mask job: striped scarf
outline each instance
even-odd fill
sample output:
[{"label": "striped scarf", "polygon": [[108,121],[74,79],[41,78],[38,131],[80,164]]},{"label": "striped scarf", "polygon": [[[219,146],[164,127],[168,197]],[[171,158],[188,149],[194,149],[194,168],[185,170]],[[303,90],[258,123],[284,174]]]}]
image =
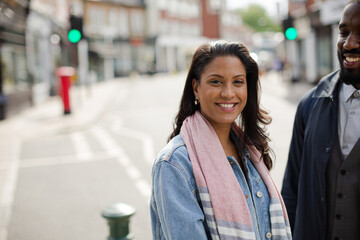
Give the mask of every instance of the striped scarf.
[{"label": "striped scarf", "polygon": [[[248,239],[256,239],[251,217],[245,197],[225,154],[221,144],[211,124],[198,112],[184,120],[180,133],[186,145],[192,165],[206,221],[213,239],[229,239],[233,240]],[[270,211],[271,232],[273,240],[280,240],[291,239],[291,233],[287,213],[282,199],[266,167],[258,150],[253,146],[247,146],[253,164],[259,173],[267,187],[270,197]],[[242,134],[240,129],[234,122],[233,129],[238,134]]]}]

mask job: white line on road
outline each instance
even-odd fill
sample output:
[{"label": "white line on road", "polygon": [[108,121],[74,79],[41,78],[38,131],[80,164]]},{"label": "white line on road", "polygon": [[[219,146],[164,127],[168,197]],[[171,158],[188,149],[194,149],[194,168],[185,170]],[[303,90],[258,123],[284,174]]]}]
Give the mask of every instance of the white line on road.
[{"label": "white line on road", "polygon": [[126,155],[124,151],[111,136],[105,129],[99,126],[94,127],[90,130],[96,137],[99,141],[102,146],[110,155],[117,154],[118,161],[124,168],[129,177],[133,180],[136,187],[142,196],[146,199],[146,203],[148,204],[150,196],[151,190],[150,184],[147,183],[142,177],[141,173],[131,162],[130,158]]},{"label": "white line on road", "polygon": [[126,169],[127,172],[131,179],[132,178],[133,180],[137,180],[141,178],[141,174],[138,169],[133,166],[134,165],[129,165]]},{"label": "white line on road", "polygon": [[10,222],[12,208],[15,191],[18,173],[18,165],[20,153],[20,142],[16,141],[13,146],[14,146],[13,156],[10,156],[9,168],[5,171],[4,182],[3,181],[4,186],[3,190],[1,194],[0,203],[0,240],[6,240],[8,233],[7,231],[9,222]]},{"label": "white line on road", "polygon": [[[59,156],[49,157],[37,158],[25,159],[25,160],[18,163],[18,168],[29,168],[34,167],[51,166],[63,164],[67,164],[80,163],[79,159],[74,158],[74,155],[66,155],[64,156]],[[81,162],[99,161],[111,159],[108,154],[107,152],[101,152],[99,153],[94,153],[91,159],[84,160],[80,162],[83,163]],[[0,165],[0,170],[6,170],[11,168],[12,167],[8,164],[4,164]]]},{"label": "white line on road", "polygon": [[118,146],[117,144],[103,128],[99,126],[98,126],[91,128],[91,132],[96,138],[103,147],[104,148],[107,153],[108,151],[109,156],[114,157],[118,156],[123,150],[119,147]]},{"label": "white line on road", "polygon": [[143,148],[144,160],[145,158],[146,162],[152,165],[154,160],[155,155],[154,150],[154,145],[153,140],[148,134],[131,129],[119,127],[119,123],[114,123],[112,130],[117,134],[123,136],[135,139],[142,142]]},{"label": "white line on road", "polygon": [[93,156],[94,155],[89,145],[83,132],[75,132],[70,135],[70,138],[72,142],[75,149],[76,157],[77,159],[81,161],[85,161],[91,159]]},{"label": "white line on road", "polygon": [[117,119],[114,120],[112,124],[112,129],[116,132],[120,131],[123,125],[123,121],[122,120],[117,118]]},{"label": "white line on road", "polygon": [[117,156],[118,162],[125,168],[127,168],[129,165],[130,167],[131,161],[127,155],[123,154],[121,154],[121,157]]},{"label": "white line on road", "polygon": [[143,179],[140,179],[135,183],[137,188],[140,192],[146,199],[147,204],[150,203],[151,191],[148,190],[152,188],[151,187],[149,183]]}]

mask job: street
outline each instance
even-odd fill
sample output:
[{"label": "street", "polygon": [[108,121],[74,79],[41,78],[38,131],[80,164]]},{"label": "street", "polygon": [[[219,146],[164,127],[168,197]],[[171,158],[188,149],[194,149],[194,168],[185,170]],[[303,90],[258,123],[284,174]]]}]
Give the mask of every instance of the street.
[{"label": "street", "polygon": [[[26,117],[22,118],[22,129],[30,132],[19,135],[27,137],[19,137],[16,158],[13,165],[1,165],[1,173],[12,170],[10,185],[3,188],[1,199],[8,199],[2,207],[2,225],[3,231],[0,240],[49,240],[80,239],[94,240],[105,239],[109,233],[107,224],[101,213],[106,207],[119,202],[130,204],[136,208],[136,213],[131,219],[130,229],[135,235],[134,239],[146,240],[151,238],[149,203],[151,187],[151,168],[155,156],[165,144],[172,129],[172,125],[182,93],[186,73],[178,74],[160,74],[152,76],[137,76],[111,81],[111,92],[103,92],[109,100],[101,106],[90,106],[88,112],[93,114],[100,108],[96,118],[87,124],[73,126],[71,117],[66,119],[53,109],[43,109],[44,115],[32,120],[41,127],[32,129],[26,127]],[[272,140],[271,144],[276,156],[271,174],[280,190],[290,141],[294,116],[299,98],[311,87],[307,85],[297,86],[285,83],[274,73],[263,76],[261,104],[269,111],[273,120],[268,129]],[[75,95],[72,100],[75,106],[83,104],[80,95]],[[42,126],[53,125],[50,130],[40,132]],[[9,119],[0,124],[3,128],[13,120]],[[91,92],[97,91],[97,83],[91,86]]]}]

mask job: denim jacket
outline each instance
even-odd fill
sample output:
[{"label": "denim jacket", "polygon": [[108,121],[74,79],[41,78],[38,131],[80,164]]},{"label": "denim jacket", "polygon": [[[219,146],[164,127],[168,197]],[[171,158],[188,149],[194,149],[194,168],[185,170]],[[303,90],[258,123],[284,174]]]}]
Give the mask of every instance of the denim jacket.
[{"label": "denim jacket", "polygon": [[[193,240],[211,239],[206,222],[193,172],[192,167],[186,147],[183,140],[180,135],[176,135],[159,154],[155,160],[152,172],[152,191],[150,207],[153,239],[157,240],[170,239],[174,240],[181,239]],[[270,201],[268,192],[265,184],[250,161],[248,153],[246,149],[243,161],[245,168],[245,174],[234,157],[230,156],[227,158],[242,189],[248,205],[253,222],[256,239],[267,239],[271,238],[270,230],[269,207]],[[231,134],[231,138],[234,139],[234,134]]]}]

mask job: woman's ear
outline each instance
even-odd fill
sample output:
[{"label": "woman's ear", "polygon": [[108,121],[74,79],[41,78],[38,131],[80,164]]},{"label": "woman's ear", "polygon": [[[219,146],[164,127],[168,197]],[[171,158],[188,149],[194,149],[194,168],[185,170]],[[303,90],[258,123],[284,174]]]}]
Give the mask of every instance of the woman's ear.
[{"label": "woman's ear", "polygon": [[195,78],[192,80],[192,85],[194,94],[196,99],[198,99],[198,85],[199,85]]}]

